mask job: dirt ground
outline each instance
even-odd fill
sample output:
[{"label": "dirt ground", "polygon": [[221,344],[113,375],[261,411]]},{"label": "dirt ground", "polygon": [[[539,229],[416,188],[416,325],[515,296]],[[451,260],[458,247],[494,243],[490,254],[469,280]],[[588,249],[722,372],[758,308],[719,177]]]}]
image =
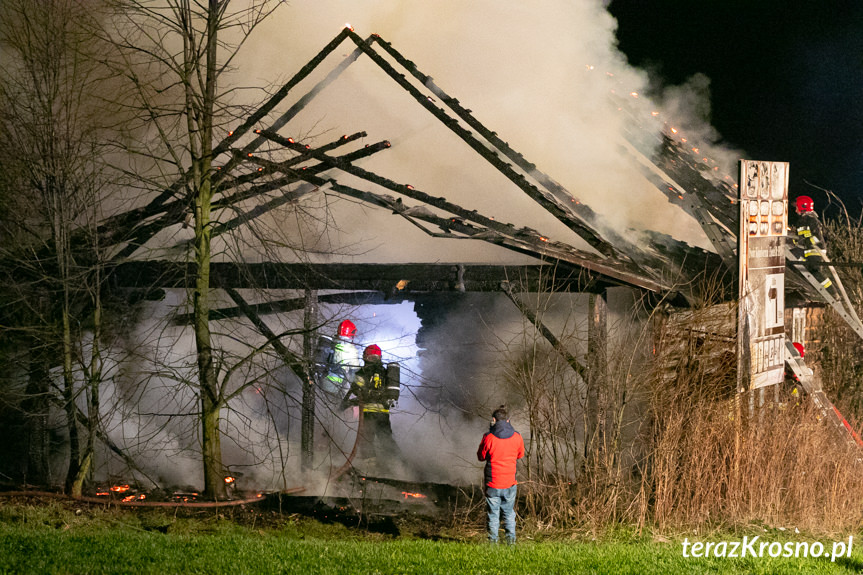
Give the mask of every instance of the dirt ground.
[{"label": "dirt ground", "polygon": [[58,512],[84,521],[89,517],[100,517],[107,513],[130,516],[144,528],[166,532],[179,520],[230,521],[237,525],[254,529],[279,529],[291,524],[296,529],[326,530],[327,526],[340,526],[359,536],[400,537],[442,540],[465,540],[477,536],[483,527],[482,497],[475,489],[438,484],[422,484],[355,476],[347,482],[336,496],[318,496],[305,491],[261,493],[235,493],[232,501],[220,502],[204,501],[191,491],[139,492],[133,488],[120,492],[98,490],[79,499],[70,498],[60,493],[41,491],[12,490],[0,491],[0,506],[15,507],[52,507]]}]

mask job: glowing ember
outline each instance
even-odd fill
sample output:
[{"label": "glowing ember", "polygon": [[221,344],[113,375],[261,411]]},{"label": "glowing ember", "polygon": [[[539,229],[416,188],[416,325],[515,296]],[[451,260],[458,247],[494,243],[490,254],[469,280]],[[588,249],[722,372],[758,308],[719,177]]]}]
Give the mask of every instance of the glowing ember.
[{"label": "glowing ember", "polygon": [[640,95],[636,92],[631,92],[630,95],[631,96],[634,98],[638,98],[639,96]]},{"label": "glowing ember", "polygon": [[414,493],[402,491],[401,493],[403,494],[405,499],[412,498],[426,498],[426,496],[420,493]]}]

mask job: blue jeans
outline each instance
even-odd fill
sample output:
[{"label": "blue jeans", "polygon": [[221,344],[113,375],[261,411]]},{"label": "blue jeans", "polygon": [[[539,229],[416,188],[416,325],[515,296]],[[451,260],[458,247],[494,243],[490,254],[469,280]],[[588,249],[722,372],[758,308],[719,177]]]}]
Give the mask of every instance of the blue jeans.
[{"label": "blue jeans", "polygon": [[506,540],[509,544],[515,543],[516,537],[516,524],[515,503],[517,492],[517,484],[505,489],[501,489],[486,487],[487,528],[489,541],[494,543],[498,542],[498,537],[500,525],[500,515],[502,515]]}]

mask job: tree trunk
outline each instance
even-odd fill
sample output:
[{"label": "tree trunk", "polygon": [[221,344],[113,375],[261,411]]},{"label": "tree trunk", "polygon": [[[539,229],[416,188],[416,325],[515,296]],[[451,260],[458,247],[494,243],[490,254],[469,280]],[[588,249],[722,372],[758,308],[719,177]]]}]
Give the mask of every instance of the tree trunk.
[{"label": "tree trunk", "polygon": [[100,344],[101,332],[101,299],[99,293],[101,278],[97,268],[94,281],[93,302],[94,306],[93,315],[93,339],[91,347],[91,355],[87,385],[88,398],[87,405],[88,414],[86,422],[87,440],[80,457],[81,463],[73,483],[72,495],[78,497],[82,495],[83,487],[92,475],[95,464],[95,441],[98,433],[100,404],[100,388],[102,373],[102,361]]},{"label": "tree trunk", "polygon": [[[209,326],[210,304],[211,225],[212,195],[212,159],[214,108],[216,94],[217,36],[221,14],[220,3],[216,0],[210,0],[207,17],[205,85],[199,100],[191,86],[193,77],[185,78],[187,88],[186,115],[192,158],[193,184],[196,188],[195,201],[195,252],[197,272],[194,296],[195,334],[201,399],[202,449],[205,497],[215,499],[227,499],[220,439],[220,412],[222,404],[221,391],[213,361],[212,341]],[[186,45],[185,60],[190,72],[196,69],[196,56],[190,40]]]},{"label": "tree trunk", "polygon": [[48,427],[49,393],[49,367],[44,346],[38,339],[32,338],[29,346],[30,352],[28,382],[23,408],[27,419],[28,458],[25,477],[25,482],[41,486],[47,486],[50,482]]},{"label": "tree trunk", "polygon": [[69,453],[68,466],[65,485],[67,493],[73,496],[79,497],[81,493],[79,484],[77,494],[75,490],[75,481],[81,466],[80,442],[76,415],[75,394],[72,370],[72,344],[70,322],[68,311],[64,308],[63,315],[63,350],[62,354],[64,402],[69,438]]},{"label": "tree trunk", "polygon": [[311,375],[316,334],[314,327],[317,323],[317,292],[307,289],[305,293],[304,335],[303,356],[305,367],[304,374],[297,374],[301,376],[305,375],[305,383],[303,387],[301,425],[301,442],[302,464],[303,469],[310,469],[313,463],[314,439],[315,391],[314,381]]},{"label": "tree trunk", "polygon": [[219,385],[214,365],[210,330],[209,325],[210,297],[211,228],[210,224],[211,196],[210,180],[208,176],[203,180],[196,199],[196,252],[197,274],[194,294],[195,336],[201,400],[202,448],[204,479],[204,497],[216,499],[223,499],[227,498],[220,442],[220,412],[221,406]]}]

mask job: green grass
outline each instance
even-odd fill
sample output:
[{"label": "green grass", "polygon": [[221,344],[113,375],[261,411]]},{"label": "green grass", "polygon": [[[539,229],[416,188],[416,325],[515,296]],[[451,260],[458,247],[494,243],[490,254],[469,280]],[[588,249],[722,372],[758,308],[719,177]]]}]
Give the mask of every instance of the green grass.
[{"label": "green grass", "polygon": [[[531,541],[524,538],[516,547],[494,546],[479,542],[477,534],[457,542],[389,537],[293,516],[258,527],[239,525],[214,513],[182,519],[165,512],[141,515],[94,509],[78,512],[70,509],[1,506],[0,511],[0,573],[76,574],[139,573],[265,574],[286,573],[489,573],[513,574],[530,573],[630,573],[634,574],[701,573],[855,573],[863,569],[863,548],[832,564],[828,558],[791,558],[701,559],[683,557],[681,541],[658,543],[648,539],[618,534],[600,542]],[[743,536],[729,535],[728,540],[741,540]],[[829,551],[831,542],[820,538]]]}]

